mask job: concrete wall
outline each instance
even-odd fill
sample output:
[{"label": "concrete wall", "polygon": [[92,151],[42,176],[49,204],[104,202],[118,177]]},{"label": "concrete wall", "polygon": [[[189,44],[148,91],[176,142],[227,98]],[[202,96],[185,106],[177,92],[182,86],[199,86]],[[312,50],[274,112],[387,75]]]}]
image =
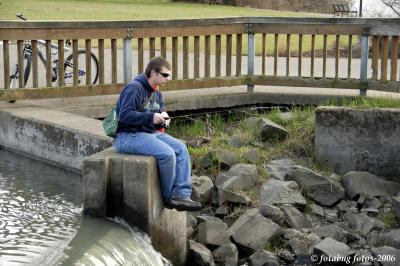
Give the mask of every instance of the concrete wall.
[{"label": "concrete wall", "polygon": [[110,148],[85,159],[83,164],[84,168],[84,212],[90,215],[99,216],[103,215],[112,217],[116,215],[124,217],[126,221],[137,226],[142,230],[148,233],[152,241],[153,247],[160,252],[175,265],[183,265],[186,259],[186,212],[178,212],[174,210],[165,209],[163,205],[156,161],[153,157],[120,154],[116,152],[114,148]]},{"label": "concrete wall", "polygon": [[316,155],[317,159],[331,167],[341,175],[349,171],[366,171],[385,178],[393,180],[400,180],[400,109],[364,109],[332,107],[319,107],[316,112],[315,147]]},{"label": "concrete wall", "polygon": [[8,149],[23,153],[45,161],[74,171],[80,173],[82,169],[82,162],[85,157],[105,149],[111,146],[111,139],[105,136],[102,128],[101,121],[65,112],[37,107],[22,107],[20,108],[0,109],[0,146],[4,147]]}]

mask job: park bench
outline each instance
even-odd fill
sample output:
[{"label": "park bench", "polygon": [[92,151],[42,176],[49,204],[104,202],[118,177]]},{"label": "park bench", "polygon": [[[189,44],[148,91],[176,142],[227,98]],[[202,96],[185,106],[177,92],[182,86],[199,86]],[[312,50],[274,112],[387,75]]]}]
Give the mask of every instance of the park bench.
[{"label": "park bench", "polygon": [[358,11],[356,10],[350,10],[350,8],[348,4],[346,3],[334,3],[332,4],[334,11],[334,17],[341,15],[342,17],[345,16],[357,16]]}]

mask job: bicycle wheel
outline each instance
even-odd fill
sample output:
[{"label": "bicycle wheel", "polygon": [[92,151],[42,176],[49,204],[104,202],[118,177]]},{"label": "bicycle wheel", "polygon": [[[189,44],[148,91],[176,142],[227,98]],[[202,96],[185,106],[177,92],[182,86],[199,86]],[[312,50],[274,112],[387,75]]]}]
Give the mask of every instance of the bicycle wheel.
[{"label": "bicycle wheel", "polygon": [[[24,68],[25,66],[24,73],[24,86],[25,86],[28,80],[30,74],[32,58],[31,55],[27,54],[24,54],[24,59],[23,57],[24,63]],[[17,89],[15,88],[19,88],[19,77],[20,77],[18,69],[18,63],[16,63],[11,73],[10,80],[10,88]]]},{"label": "bicycle wheel", "polygon": [[[78,85],[82,85],[86,84],[86,51],[84,50],[78,50]],[[74,64],[73,59],[73,54],[72,54],[67,57],[67,58],[65,62],[65,84],[68,85],[72,85],[73,83],[73,68]],[[98,60],[96,56],[92,53],[91,54],[91,74],[92,78],[91,80],[91,84],[95,84],[97,82],[98,78]]]}]

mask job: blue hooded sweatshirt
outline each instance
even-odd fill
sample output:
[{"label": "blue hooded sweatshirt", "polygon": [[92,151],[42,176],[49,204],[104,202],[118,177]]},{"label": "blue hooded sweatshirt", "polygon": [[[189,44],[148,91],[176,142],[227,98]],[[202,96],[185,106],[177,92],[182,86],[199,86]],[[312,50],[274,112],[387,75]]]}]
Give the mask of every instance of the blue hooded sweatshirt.
[{"label": "blue hooded sweatshirt", "polygon": [[[161,92],[160,90],[154,90],[150,85],[144,73],[143,73],[135,77],[135,79],[126,85],[122,90],[116,105],[116,109],[119,120],[117,132],[143,132],[152,133],[156,130],[153,121],[154,113],[161,113],[165,109]],[[150,98],[153,91],[154,93],[152,100],[145,106],[143,110],[138,111],[143,104]]]}]

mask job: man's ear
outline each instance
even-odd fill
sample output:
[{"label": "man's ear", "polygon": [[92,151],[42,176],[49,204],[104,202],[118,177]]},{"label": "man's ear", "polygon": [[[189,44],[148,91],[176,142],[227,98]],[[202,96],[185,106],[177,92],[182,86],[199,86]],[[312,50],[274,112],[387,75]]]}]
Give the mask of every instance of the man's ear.
[{"label": "man's ear", "polygon": [[156,75],[156,72],[153,68],[151,71],[150,77],[152,77]]}]

